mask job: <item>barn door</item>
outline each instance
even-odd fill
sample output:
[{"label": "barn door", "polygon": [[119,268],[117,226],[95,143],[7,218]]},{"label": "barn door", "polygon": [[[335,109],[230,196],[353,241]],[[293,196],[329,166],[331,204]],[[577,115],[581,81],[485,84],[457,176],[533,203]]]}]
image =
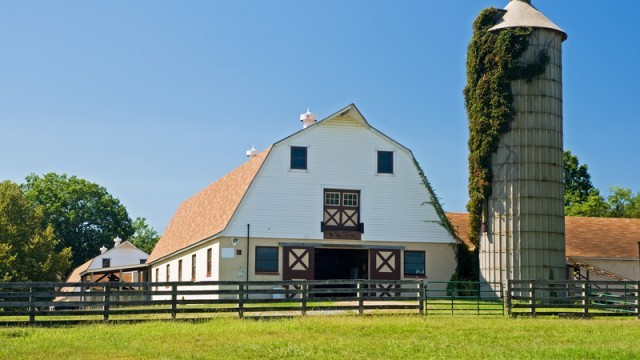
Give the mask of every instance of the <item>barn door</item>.
[{"label": "barn door", "polygon": [[[400,250],[390,249],[370,249],[370,279],[375,280],[400,280]],[[380,297],[391,297],[401,295],[397,292],[393,291],[398,286],[391,284],[376,284],[371,286],[375,289],[375,296]]]},{"label": "barn door", "polygon": [[314,257],[315,255],[313,247],[289,246],[283,246],[283,280],[313,280],[315,271],[314,262]]}]

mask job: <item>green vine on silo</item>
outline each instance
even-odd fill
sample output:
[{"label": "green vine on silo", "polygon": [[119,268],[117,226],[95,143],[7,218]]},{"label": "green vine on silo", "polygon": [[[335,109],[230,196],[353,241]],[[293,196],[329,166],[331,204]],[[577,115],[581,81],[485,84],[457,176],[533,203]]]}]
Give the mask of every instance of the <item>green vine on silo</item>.
[{"label": "green vine on silo", "polygon": [[492,173],[491,168],[491,156],[497,149],[500,136],[509,131],[511,122],[515,117],[511,87],[511,80],[524,79],[528,81],[544,72],[549,61],[549,57],[547,51],[540,51],[538,62],[531,64],[521,64],[519,59],[529,46],[528,38],[534,29],[525,27],[507,28],[496,31],[489,31],[500,17],[501,12],[494,8],[487,8],[480,13],[473,24],[474,33],[468,47],[467,62],[467,84],[464,90],[465,104],[469,121],[469,195],[470,199],[468,203],[470,240],[478,245],[482,221],[483,203],[491,194]]}]

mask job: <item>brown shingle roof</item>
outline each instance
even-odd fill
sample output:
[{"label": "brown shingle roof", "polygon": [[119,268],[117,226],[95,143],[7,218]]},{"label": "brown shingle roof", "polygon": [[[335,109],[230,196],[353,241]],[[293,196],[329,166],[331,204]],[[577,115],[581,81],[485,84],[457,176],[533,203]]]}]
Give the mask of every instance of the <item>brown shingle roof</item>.
[{"label": "brown shingle roof", "polygon": [[217,234],[225,229],[268,154],[271,147],[246,162],[223,177],[208,186],[181,204],[178,208],[148,259],[147,264]]},{"label": "brown shingle roof", "polygon": [[[565,217],[565,244],[567,257],[621,258],[638,258],[638,241],[640,241],[640,219],[612,218],[574,217]],[[469,239],[468,226],[468,213],[446,213],[459,237],[463,241],[471,248],[474,248]]]}]

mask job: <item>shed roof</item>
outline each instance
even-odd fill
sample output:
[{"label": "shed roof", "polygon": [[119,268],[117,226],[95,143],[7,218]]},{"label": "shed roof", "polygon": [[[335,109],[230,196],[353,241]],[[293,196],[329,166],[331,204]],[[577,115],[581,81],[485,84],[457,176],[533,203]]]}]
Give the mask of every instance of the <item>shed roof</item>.
[{"label": "shed roof", "polygon": [[505,8],[505,13],[497,23],[497,24],[489,30],[493,31],[506,28],[521,27],[547,28],[562,33],[564,39],[566,40],[567,36],[566,32],[552,22],[532,5],[530,0],[511,0]]},{"label": "shed roof", "polygon": [[[613,218],[576,217],[566,216],[565,221],[565,251],[567,257],[619,259],[638,259],[638,241],[640,241],[640,219]],[[459,238],[471,248],[474,248],[469,239],[468,213],[448,213],[446,214],[453,226]]]},{"label": "shed roof", "polygon": [[182,203],[178,208],[148,259],[147,264],[216,235],[225,229],[243,198],[247,190],[258,172],[271,149],[270,147],[227,174]]}]

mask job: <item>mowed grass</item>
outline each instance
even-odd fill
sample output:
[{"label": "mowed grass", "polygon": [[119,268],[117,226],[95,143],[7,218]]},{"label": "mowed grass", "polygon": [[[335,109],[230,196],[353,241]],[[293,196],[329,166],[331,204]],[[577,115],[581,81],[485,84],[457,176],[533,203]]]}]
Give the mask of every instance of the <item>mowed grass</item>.
[{"label": "mowed grass", "polygon": [[589,320],[508,318],[390,316],[314,316],[266,320],[220,318],[197,322],[149,322],[133,324],[92,324],[63,327],[39,328],[0,328],[0,358],[5,359],[288,359],[399,359],[466,358],[511,359],[515,358],[564,359],[637,359],[640,355],[640,322],[636,319],[593,319]]}]

